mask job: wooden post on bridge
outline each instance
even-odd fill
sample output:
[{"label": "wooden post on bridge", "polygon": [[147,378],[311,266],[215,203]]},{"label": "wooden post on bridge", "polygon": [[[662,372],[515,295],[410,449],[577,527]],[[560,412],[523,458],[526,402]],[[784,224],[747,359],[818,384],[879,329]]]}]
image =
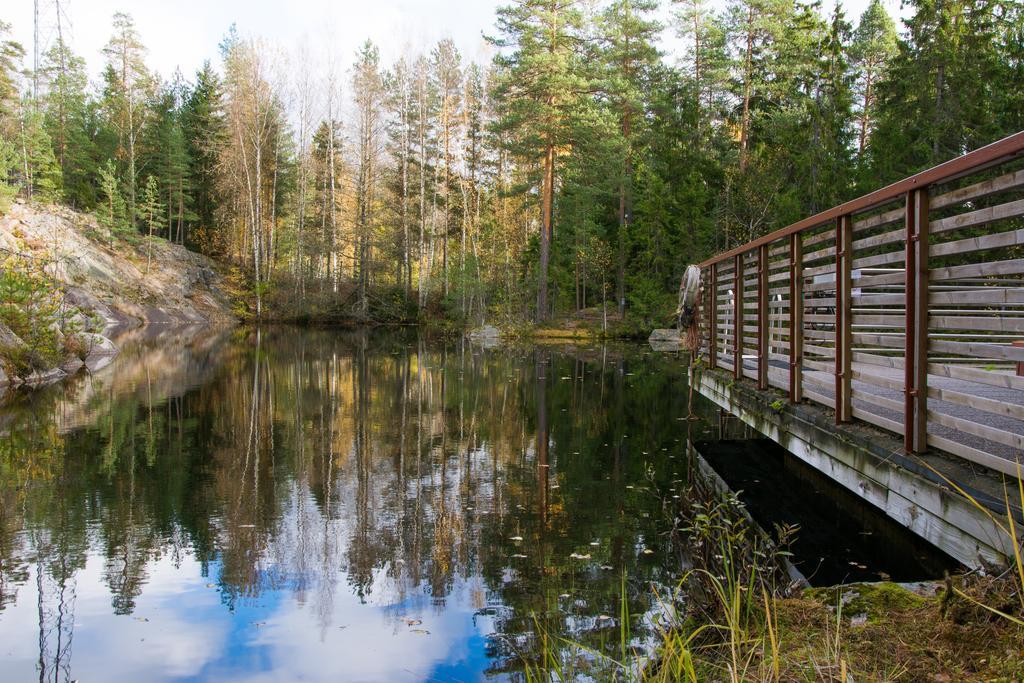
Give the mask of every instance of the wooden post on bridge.
[{"label": "wooden post on bridge", "polygon": [[737,253],[734,259],[734,340],[734,376],[736,380],[742,378],[742,365],[743,327],[743,292],[744,288],[743,261],[743,253]]},{"label": "wooden post on bridge", "polygon": [[708,322],[709,328],[709,367],[713,369],[717,368],[718,334],[717,336],[718,325],[717,321],[718,305],[718,292],[717,263],[710,264],[710,289]]},{"label": "wooden post on bridge", "polygon": [[803,250],[802,233],[794,232],[790,237],[790,273],[789,296],[789,394],[791,403],[798,403],[803,399],[802,384],[803,330]]},{"label": "wooden post on bridge", "polygon": [[851,365],[852,330],[851,319],[852,301],[851,278],[852,246],[852,217],[848,214],[840,216],[836,219],[836,286],[835,319],[835,420],[837,424],[849,422],[852,416],[851,403]]},{"label": "wooden post on bridge", "polygon": [[758,251],[758,263],[757,276],[758,280],[757,299],[757,324],[758,328],[757,345],[758,356],[757,365],[757,383],[759,391],[768,389],[768,370],[769,366],[768,349],[768,333],[769,329],[768,304],[769,297],[768,284],[768,244],[762,244]]},{"label": "wooden post on bridge", "polygon": [[921,453],[927,449],[927,426],[928,278],[928,235],[929,207],[927,186],[907,192],[906,198],[905,219],[906,228],[905,253],[906,258],[905,283],[905,332],[904,445],[907,453]]}]

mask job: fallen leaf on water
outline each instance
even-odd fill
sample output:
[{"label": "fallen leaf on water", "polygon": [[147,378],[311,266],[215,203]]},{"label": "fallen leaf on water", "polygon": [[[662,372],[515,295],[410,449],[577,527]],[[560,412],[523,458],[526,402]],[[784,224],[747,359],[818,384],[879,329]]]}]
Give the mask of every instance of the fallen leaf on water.
[{"label": "fallen leaf on water", "polygon": [[646,555],[652,554],[655,552],[654,551],[648,548],[644,548],[642,552]]}]

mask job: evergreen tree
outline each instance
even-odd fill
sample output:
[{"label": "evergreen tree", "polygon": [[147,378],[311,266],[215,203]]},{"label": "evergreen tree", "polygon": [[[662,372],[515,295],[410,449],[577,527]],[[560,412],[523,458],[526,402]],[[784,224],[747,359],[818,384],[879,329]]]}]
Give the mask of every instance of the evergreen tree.
[{"label": "evergreen tree", "polygon": [[895,53],[897,37],[894,23],[880,0],[872,0],[861,17],[854,35],[850,51],[852,60],[857,72],[856,91],[859,100],[858,143],[858,152],[863,154],[873,126],[877,84],[884,76],[884,70]]},{"label": "evergreen tree", "polygon": [[1006,130],[991,108],[998,99],[995,91],[1008,84],[999,82],[999,24],[996,13],[1002,3],[994,1],[976,2],[972,0],[912,0],[909,4],[915,13],[906,22],[906,33],[898,42],[898,50],[879,85],[875,133],[867,145],[876,182],[891,181],[954,157],[998,139]]},{"label": "evergreen tree", "polygon": [[109,243],[112,248],[115,237],[125,232],[127,218],[125,201],[120,186],[114,161],[109,159],[99,170],[99,184],[103,203],[98,209],[99,222],[107,229]]},{"label": "evergreen tree", "polygon": [[491,40],[502,51],[496,58],[500,76],[495,93],[501,107],[499,126],[509,133],[508,141],[517,157],[530,167],[539,167],[541,177],[532,179],[539,187],[541,214],[538,257],[536,318],[543,321],[549,315],[548,292],[549,265],[554,223],[554,203],[558,175],[557,158],[573,139],[573,116],[580,104],[582,93],[588,88],[581,64],[583,17],[574,0],[518,0],[498,10],[498,26],[501,36]]},{"label": "evergreen tree", "polygon": [[44,100],[46,127],[53,142],[54,152],[61,172],[64,201],[79,208],[92,208],[97,202],[96,189],[101,154],[96,143],[97,110],[89,95],[85,61],[71,51],[67,44],[59,39],[43,58],[42,74],[49,86]]},{"label": "evergreen tree", "polygon": [[22,102],[20,132],[20,145],[22,154],[21,173],[22,186],[30,198],[37,198],[50,202],[57,201],[61,195],[61,176],[59,166],[54,156],[52,143],[45,126],[42,112],[26,97]]},{"label": "evergreen tree", "polygon": [[619,182],[617,251],[617,303],[620,316],[624,313],[626,303],[625,290],[627,254],[633,210],[634,128],[645,120],[646,109],[645,94],[650,92],[655,71],[661,57],[654,43],[662,26],[649,17],[657,8],[657,3],[650,0],[616,0],[601,14],[600,31],[604,45],[603,58],[607,91],[619,120],[622,139],[622,167]]},{"label": "evergreen tree", "polygon": [[173,82],[161,86],[148,107],[147,118],[149,122],[143,140],[142,166],[158,182],[159,194],[166,213],[163,218],[168,240],[183,243],[186,230],[185,223],[193,219],[189,160],[184,129],[182,124],[183,110],[182,100],[184,87],[179,73]]},{"label": "evergreen tree", "polygon": [[112,23],[114,32],[103,51],[107,61],[103,76],[105,86],[103,101],[108,120],[118,135],[117,156],[124,170],[122,175],[127,194],[127,214],[129,224],[134,225],[136,217],[136,189],[137,183],[138,145],[145,122],[144,106],[153,89],[153,80],[144,61],[146,52],[130,15],[119,12],[114,14]]},{"label": "evergreen tree", "polygon": [[143,193],[142,203],[139,208],[148,232],[147,247],[147,259],[146,274],[150,271],[152,264],[152,258],[153,242],[163,223],[162,215],[164,210],[161,203],[159,183],[154,176],[150,174],[147,178]]},{"label": "evergreen tree", "polygon": [[[218,160],[226,141],[226,133],[223,108],[223,93],[221,81],[208,60],[197,72],[194,86],[186,93],[181,120],[181,127],[188,164],[188,174],[196,226],[199,235],[212,236],[219,226],[218,213],[221,207],[221,195],[217,189]],[[188,243],[205,249],[213,255],[223,256],[219,249],[209,249],[210,245],[223,243],[224,239],[208,239]]]}]

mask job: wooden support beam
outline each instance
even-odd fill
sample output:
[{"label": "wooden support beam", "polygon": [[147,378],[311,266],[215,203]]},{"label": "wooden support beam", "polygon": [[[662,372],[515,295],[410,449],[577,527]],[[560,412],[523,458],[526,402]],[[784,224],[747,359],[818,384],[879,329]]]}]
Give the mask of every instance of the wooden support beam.
[{"label": "wooden support beam", "polygon": [[851,355],[852,341],[851,310],[852,292],[851,288],[852,238],[852,217],[848,214],[836,218],[836,296],[835,319],[835,392],[835,419],[837,424],[849,422],[852,416],[851,389]]},{"label": "wooden support beam", "polygon": [[757,300],[757,382],[759,390],[766,390],[768,386],[768,370],[769,366],[768,349],[768,337],[769,331],[768,308],[769,291],[768,286],[768,245],[761,245],[758,250],[758,266],[757,275],[758,279]]},{"label": "wooden support beam", "polygon": [[789,305],[790,316],[789,321],[789,395],[791,403],[799,403],[803,398],[802,386],[803,334],[803,233],[795,233],[790,236],[790,272]]},{"label": "wooden support beam", "polygon": [[718,323],[717,319],[718,299],[718,280],[717,276],[718,264],[711,264],[710,269],[710,281],[709,296],[711,304],[709,308],[709,367],[713,369],[717,367],[718,345]]},{"label": "wooden support beam", "polygon": [[733,361],[734,379],[742,379],[742,351],[744,335],[743,330],[743,253],[737,253],[734,258],[734,300],[733,313],[734,335],[734,356]]},{"label": "wooden support beam", "polygon": [[905,214],[906,226],[905,252],[906,256],[905,318],[904,449],[909,453],[921,453],[927,449],[927,424],[928,306],[928,232],[929,212],[927,188],[918,188],[907,193]]}]

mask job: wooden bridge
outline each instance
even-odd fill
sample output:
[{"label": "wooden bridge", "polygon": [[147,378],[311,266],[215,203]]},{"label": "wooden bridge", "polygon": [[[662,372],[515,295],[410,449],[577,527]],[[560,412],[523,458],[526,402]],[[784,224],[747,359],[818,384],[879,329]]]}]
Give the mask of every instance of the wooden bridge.
[{"label": "wooden bridge", "polygon": [[1002,475],[1019,476],[1024,463],[1024,131],[720,254],[702,263],[701,369],[693,381],[702,394],[966,564],[977,566],[980,557],[1006,558],[1013,546],[974,502],[1005,515]]},{"label": "wooden bridge", "polygon": [[1022,132],[713,257],[701,264],[704,296],[701,329],[702,353],[707,365],[753,381],[761,391],[781,390],[791,403],[810,402],[833,410],[836,424],[862,421],[902,437],[906,453],[916,454],[936,449],[1004,474],[1018,475],[1018,463],[1024,466],[1024,375],[1024,297],[1024,136]]}]

